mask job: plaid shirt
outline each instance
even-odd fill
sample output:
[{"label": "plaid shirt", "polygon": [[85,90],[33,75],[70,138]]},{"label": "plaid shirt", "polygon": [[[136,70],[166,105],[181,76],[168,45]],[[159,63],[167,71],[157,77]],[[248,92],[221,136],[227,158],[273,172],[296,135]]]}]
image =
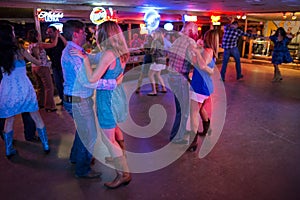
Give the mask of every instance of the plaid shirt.
[{"label": "plaid shirt", "polygon": [[189,73],[191,64],[192,53],[188,51],[188,46],[192,45],[196,46],[196,42],[191,38],[185,35],[182,35],[174,41],[174,42],[170,48],[168,53],[169,59],[169,71],[177,72],[183,74]]},{"label": "plaid shirt", "polygon": [[225,30],[222,41],[222,48],[225,49],[230,49],[236,47],[237,47],[237,42],[239,37],[242,36],[254,37],[258,35],[254,34],[252,34],[246,33],[239,29],[233,28],[230,27],[230,24],[229,24],[225,26],[224,29]]},{"label": "plaid shirt", "polygon": [[[83,59],[77,56],[70,56],[70,49],[75,48],[80,50],[84,50],[80,46],[70,41],[69,41],[67,45],[63,51],[61,60],[64,79],[64,95],[77,96],[83,98],[87,98],[92,96],[94,89],[98,89],[111,90],[115,89],[117,85],[115,79],[101,79],[94,83],[90,83],[87,78],[84,65],[83,64]],[[99,60],[99,55],[93,59]]]}]

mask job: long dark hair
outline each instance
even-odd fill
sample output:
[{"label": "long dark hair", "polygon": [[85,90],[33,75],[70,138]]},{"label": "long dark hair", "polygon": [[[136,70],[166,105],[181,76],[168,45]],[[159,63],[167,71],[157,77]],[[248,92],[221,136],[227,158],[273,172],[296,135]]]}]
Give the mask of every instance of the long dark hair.
[{"label": "long dark hair", "polygon": [[279,32],[281,36],[286,37],[286,32],[283,27],[280,27],[276,30],[275,35],[276,36],[277,36],[278,38]]},{"label": "long dark hair", "polygon": [[15,39],[13,26],[12,26],[8,24],[3,24],[1,25],[0,26],[0,66],[2,66],[4,70],[4,73],[7,73],[9,76],[14,69],[15,68],[14,63],[15,55],[17,54],[18,48],[17,44]]}]

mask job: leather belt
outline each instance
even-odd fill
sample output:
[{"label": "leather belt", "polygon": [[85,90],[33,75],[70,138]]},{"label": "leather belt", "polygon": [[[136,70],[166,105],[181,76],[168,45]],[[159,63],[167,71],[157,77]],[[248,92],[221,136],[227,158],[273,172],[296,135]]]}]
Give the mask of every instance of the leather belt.
[{"label": "leather belt", "polygon": [[70,103],[80,103],[82,99],[81,97],[75,96],[64,95],[64,101]]}]

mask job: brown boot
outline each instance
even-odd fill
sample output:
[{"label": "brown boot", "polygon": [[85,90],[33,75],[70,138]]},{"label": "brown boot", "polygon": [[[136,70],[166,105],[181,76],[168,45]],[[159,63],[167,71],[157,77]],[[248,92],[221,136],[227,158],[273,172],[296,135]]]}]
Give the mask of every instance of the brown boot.
[{"label": "brown boot", "polygon": [[[125,145],[124,140],[116,140],[118,144],[119,144],[121,149],[122,149],[124,157],[125,155]],[[113,162],[113,158],[111,157],[105,157],[105,161],[110,163]]]},{"label": "brown boot", "polygon": [[126,185],[130,183],[131,179],[131,175],[129,172],[129,171],[126,158],[124,157],[126,156],[120,156],[122,157],[118,157],[114,158],[114,163],[116,168],[116,172],[117,174],[116,178],[111,182],[104,183],[104,185],[110,189],[114,189],[119,187],[122,185]]}]

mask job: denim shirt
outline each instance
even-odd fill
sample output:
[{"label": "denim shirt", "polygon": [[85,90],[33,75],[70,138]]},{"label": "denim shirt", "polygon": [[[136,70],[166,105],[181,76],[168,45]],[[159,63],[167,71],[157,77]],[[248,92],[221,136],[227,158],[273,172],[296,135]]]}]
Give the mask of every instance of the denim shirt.
[{"label": "denim shirt", "polygon": [[[97,83],[90,83],[88,80],[85,69],[83,59],[77,56],[71,56],[70,51],[73,47],[81,51],[84,49],[71,41],[68,41],[68,43],[63,51],[61,61],[64,79],[64,95],[78,96],[84,98],[92,96],[94,89],[107,90],[112,90],[116,88],[117,84],[115,79],[111,79],[107,80],[103,79],[99,79]],[[97,58],[97,55],[94,59],[99,60],[99,54]]]}]

